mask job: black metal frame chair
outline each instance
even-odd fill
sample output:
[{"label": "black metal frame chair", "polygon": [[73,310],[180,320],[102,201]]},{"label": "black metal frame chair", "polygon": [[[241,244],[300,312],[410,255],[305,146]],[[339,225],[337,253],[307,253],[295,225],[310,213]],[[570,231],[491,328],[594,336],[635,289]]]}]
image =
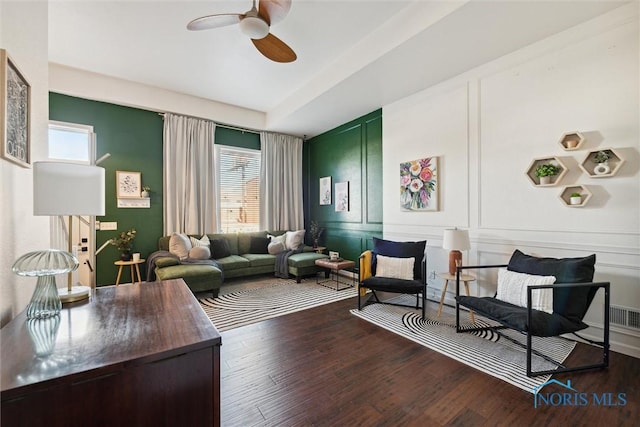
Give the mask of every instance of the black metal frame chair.
[{"label": "black metal frame chair", "polygon": [[[464,269],[504,268],[508,265],[489,265],[487,266],[458,266],[456,273],[456,332],[471,332],[493,330],[501,336],[526,349],[526,374],[530,377],[551,374],[580,371],[598,368],[606,368],[609,364],[609,328],[610,282],[569,283],[546,285],[529,286],[527,290],[527,307],[520,307],[489,297],[469,297],[460,295],[460,276]],[[599,289],[604,289],[604,325],[602,341],[593,341],[576,334],[578,330],[584,329],[589,326],[583,323],[581,319],[566,319],[568,323],[563,323],[563,328],[556,323],[547,329],[539,327],[540,322],[551,322],[562,319],[553,316],[564,316],[554,311],[553,315],[532,308],[532,291],[536,289],[554,289],[554,294],[559,290],[568,290],[577,288],[588,288],[589,292],[586,298],[583,313],[587,311]],[[584,341],[603,348],[602,360],[598,363],[569,367],[532,348],[532,336],[560,336],[565,334],[572,334]],[[485,317],[501,324],[496,326],[465,328],[460,328],[460,304]],[[532,371],[532,353],[556,365],[558,369],[550,370]],[[526,345],[500,332],[501,329],[512,329],[526,335]],[[515,325],[513,319],[514,315],[520,317],[520,325]],[[499,314],[504,307],[510,316]]]},{"label": "black metal frame chair", "polygon": [[[375,277],[371,275],[372,251],[365,251],[359,258],[358,297],[358,310],[361,310],[373,297],[375,303],[385,304],[408,307],[413,307],[413,306],[385,301],[380,299],[375,291],[406,294],[416,294],[416,309],[422,308],[422,319],[426,319],[426,294],[427,290],[426,271],[426,256],[423,256],[420,269],[422,278],[411,280],[396,279]],[[362,299],[366,294],[366,289],[371,290],[371,294],[363,303]],[[422,298],[422,305],[419,303]]]}]

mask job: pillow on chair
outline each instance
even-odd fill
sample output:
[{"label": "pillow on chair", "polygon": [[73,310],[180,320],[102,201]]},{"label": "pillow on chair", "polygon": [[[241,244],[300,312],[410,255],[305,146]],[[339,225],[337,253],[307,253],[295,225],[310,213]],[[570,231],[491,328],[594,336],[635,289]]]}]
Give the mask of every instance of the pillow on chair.
[{"label": "pillow on chair", "polygon": [[381,255],[389,257],[404,258],[414,258],[413,275],[412,279],[418,279],[423,280],[427,278],[422,278],[422,267],[421,267],[426,245],[426,241],[406,242],[399,242],[386,240],[373,237],[373,254],[372,269],[375,275],[377,263],[377,256]]},{"label": "pillow on chair", "polygon": [[[503,269],[499,269],[498,276],[497,293],[496,298],[509,303],[523,307],[527,307],[527,287],[534,285],[549,285],[555,283],[556,279],[554,276],[540,276],[514,272]],[[535,310],[544,311],[548,313],[553,313],[553,289],[534,289],[532,292],[532,308]]]},{"label": "pillow on chair", "polygon": [[[508,264],[508,270],[523,273],[545,276],[556,276],[556,283],[587,283],[592,282],[595,269],[596,254],[580,258],[542,258],[531,256],[515,250]],[[553,312],[575,321],[580,321],[584,316],[589,306],[589,302],[597,292],[597,288],[558,288],[553,290]]]},{"label": "pillow on chair", "polygon": [[398,258],[388,257],[381,255],[377,255],[377,262],[376,277],[382,277],[406,280],[413,280],[413,270],[415,261],[415,257],[407,258]]}]

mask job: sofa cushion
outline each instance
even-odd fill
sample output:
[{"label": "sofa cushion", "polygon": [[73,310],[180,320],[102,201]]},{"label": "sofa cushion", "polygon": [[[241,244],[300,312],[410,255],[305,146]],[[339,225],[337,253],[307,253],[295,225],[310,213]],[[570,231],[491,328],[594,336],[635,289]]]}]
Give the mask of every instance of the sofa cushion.
[{"label": "sofa cushion", "polygon": [[192,246],[189,238],[186,234],[178,233],[174,233],[170,236],[169,245],[169,252],[177,256],[182,260],[186,259],[189,255],[189,251]]},{"label": "sofa cushion", "polygon": [[231,255],[223,258],[217,259],[216,258],[216,262],[222,267],[223,271],[239,269],[246,268],[250,267],[250,261],[242,256],[236,255]]},{"label": "sofa cushion", "polygon": [[189,239],[192,246],[192,248],[199,247],[209,247],[210,243],[208,236],[205,234],[199,239],[196,237],[191,236]]},{"label": "sofa cushion", "polygon": [[268,246],[271,241],[271,239],[267,237],[260,237],[252,236],[250,240],[250,245],[248,253],[253,254],[268,254]]},{"label": "sofa cushion", "polygon": [[[461,296],[457,297],[458,302],[462,305],[471,309],[484,316],[504,324],[511,328],[519,331],[526,332],[528,328],[527,323],[527,309],[494,298],[486,297]],[[580,321],[574,322],[562,316],[555,313],[547,313],[543,311],[533,310],[530,330],[532,335],[545,337],[546,336],[556,336],[561,333],[566,333],[575,332],[586,328],[589,326]]]},{"label": "sofa cushion", "polygon": [[161,268],[170,266],[179,265],[180,264],[180,260],[174,257],[167,256],[165,257],[159,257],[155,259],[155,265],[157,268]]},{"label": "sofa cushion", "polygon": [[209,247],[210,246],[200,246],[196,247],[192,247],[189,251],[189,258],[192,259],[199,260],[203,260],[210,259],[211,257],[211,253]]},{"label": "sofa cushion", "polygon": [[285,239],[287,235],[283,234],[282,235],[276,236],[270,235],[271,240],[268,246],[268,253],[272,255],[276,255],[286,250]]},{"label": "sofa cushion", "polygon": [[415,259],[413,271],[413,278],[418,279],[422,278],[422,262],[424,255],[426,245],[426,241],[402,242],[391,241],[373,237],[373,251],[372,270],[375,275],[376,263],[376,259],[377,255],[381,255],[390,257],[407,258],[414,257]]},{"label": "sofa cushion", "polygon": [[218,239],[226,239],[228,243],[230,251],[232,255],[236,255],[240,254],[238,251],[238,233],[216,233],[212,234],[208,234],[209,240]]},{"label": "sofa cushion", "polygon": [[[508,264],[508,270],[523,273],[546,276],[555,276],[557,284],[568,283],[587,283],[592,282],[595,268],[595,254],[579,258],[548,258],[536,257],[525,254],[518,250],[515,250]],[[555,288],[553,292],[553,312],[566,317],[577,322],[583,318],[598,288]]]},{"label": "sofa cushion", "polygon": [[304,241],[305,234],[305,230],[290,231],[287,231],[285,235],[285,243],[286,249],[291,250],[296,250]]},{"label": "sofa cushion", "polygon": [[249,261],[251,267],[266,266],[275,266],[275,262],[276,258],[274,255],[266,254],[258,254],[253,253],[249,254],[244,254],[243,257]]},{"label": "sofa cushion", "polygon": [[254,237],[258,237],[267,238],[267,231],[261,231],[259,232],[243,232],[237,234],[238,244],[238,250],[237,254],[240,255],[253,252],[250,250],[251,244],[251,239]]},{"label": "sofa cushion", "polygon": [[315,260],[318,259],[328,258],[328,256],[323,254],[319,254],[315,252],[303,252],[299,253],[295,253],[288,256],[288,265],[299,268],[304,267],[308,267],[315,266]]},{"label": "sofa cushion", "polygon": [[228,240],[225,238],[217,238],[215,239],[211,239],[210,241],[211,257],[217,260],[222,258],[229,257],[232,253],[230,249]]}]

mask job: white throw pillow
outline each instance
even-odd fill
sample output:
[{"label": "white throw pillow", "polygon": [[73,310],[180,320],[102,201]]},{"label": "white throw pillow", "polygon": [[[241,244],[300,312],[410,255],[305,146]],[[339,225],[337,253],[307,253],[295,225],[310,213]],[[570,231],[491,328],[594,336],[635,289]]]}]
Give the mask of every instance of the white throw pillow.
[{"label": "white throw pillow", "polygon": [[276,255],[286,250],[285,242],[286,234],[280,236],[276,236],[268,235],[271,240],[269,244],[267,249],[269,254]]},{"label": "white throw pillow", "polygon": [[201,239],[197,239],[194,237],[190,237],[190,242],[192,246],[192,248],[201,247],[205,247],[209,248],[210,244],[210,241],[207,235],[205,235],[207,234],[203,235]]},{"label": "white throw pillow", "polygon": [[[527,287],[534,285],[549,285],[555,283],[557,277],[553,276],[540,276],[510,271],[502,268],[498,273],[498,281],[496,298],[509,303],[523,307],[527,307]],[[553,289],[537,289],[532,291],[532,309],[553,313]]]},{"label": "white throw pillow", "polygon": [[290,231],[285,232],[286,239],[285,242],[286,249],[291,250],[295,250],[303,243],[305,234],[305,230]]},{"label": "white throw pillow", "polygon": [[204,260],[211,258],[211,254],[209,246],[196,246],[191,248],[189,252],[189,258],[191,259]]},{"label": "white throw pillow", "polygon": [[189,237],[185,234],[179,233],[174,233],[170,236],[169,247],[169,252],[179,257],[180,261],[186,259],[189,255],[189,251],[192,247]]},{"label": "white throw pillow", "polygon": [[407,280],[413,280],[413,270],[415,261],[415,257],[405,258],[388,257],[380,255],[376,255],[376,277],[380,277],[393,278]]}]

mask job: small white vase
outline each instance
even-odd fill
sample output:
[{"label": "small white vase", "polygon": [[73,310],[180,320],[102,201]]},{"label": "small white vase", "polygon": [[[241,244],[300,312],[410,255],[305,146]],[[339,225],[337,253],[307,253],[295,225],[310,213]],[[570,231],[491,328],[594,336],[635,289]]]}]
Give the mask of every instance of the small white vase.
[{"label": "small white vase", "polygon": [[597,164],[594,169],[594,173],[597,175],[605,175],[610,173],[610,166],[608,165],[608,161],[603,161],[605,162],[599,163]]},{"label": "small white vase", "polygon": [[580,205],[582,202],[582,197],[578,196],[574,197],[570,197],[570,204],[573,205]]},{"label": "small white vase", "polygon": [[551,181],[552,177],[550,176],[543,176],[539,178],[540,180],[540,184],[542,185],[546,185],[551,184]]},{"label": "small white vase", "polygon": [[148,198],[149,196],[149,192],[147,191],[142,191],[141,193],[141,197],[144,198]]}]

